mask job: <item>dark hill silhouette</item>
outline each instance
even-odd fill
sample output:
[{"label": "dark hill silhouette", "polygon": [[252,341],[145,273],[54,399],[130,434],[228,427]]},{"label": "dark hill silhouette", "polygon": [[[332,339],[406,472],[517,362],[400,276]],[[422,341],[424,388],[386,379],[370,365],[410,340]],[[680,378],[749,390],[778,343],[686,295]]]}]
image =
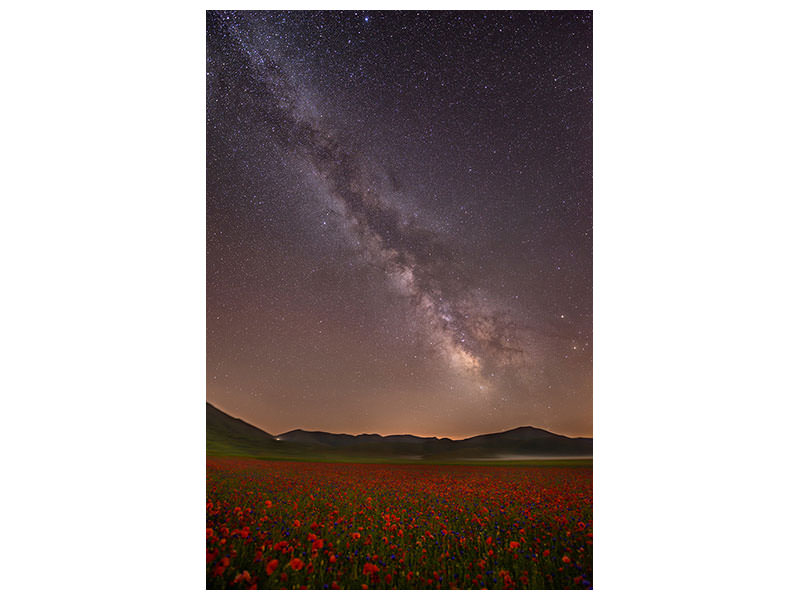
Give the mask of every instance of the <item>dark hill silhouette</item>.
[{"label": "dark hill silhouette", "polygon": [[376,459],[418,459],[437,460],[570,457],[592,457],[592,438],[571,438],[528,426],[517,428],[507,431],[476,436],[462,440],[409,435],[343,434],[297,429],[274,436],[243,421],[230,416],[207,403],[207,449],[212,454],[246,454],[292,458],[345,459],[371,458]]},{"label": "dark hill silhouette", "polygon": [[207,451],[219,454],[245,454],[252,452],[274,451],[278,449],[280,443],[274,440],[272,435],[240,419],[230,416],[207,402],[206,407],[206,435]]}]

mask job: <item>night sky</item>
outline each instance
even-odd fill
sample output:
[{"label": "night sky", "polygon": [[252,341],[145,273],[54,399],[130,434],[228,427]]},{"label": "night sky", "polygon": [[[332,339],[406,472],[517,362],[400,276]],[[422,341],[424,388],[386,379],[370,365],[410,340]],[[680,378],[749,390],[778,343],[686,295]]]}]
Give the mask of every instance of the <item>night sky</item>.
[{"label": "night sky", "polygon": [[274,434],[297,428],[353,433],[407,433],[458,438],[530,425],[571,436],[592,434],[592,12],[290,12],[208,12],[207,26],[207,400],[213,404]]}]

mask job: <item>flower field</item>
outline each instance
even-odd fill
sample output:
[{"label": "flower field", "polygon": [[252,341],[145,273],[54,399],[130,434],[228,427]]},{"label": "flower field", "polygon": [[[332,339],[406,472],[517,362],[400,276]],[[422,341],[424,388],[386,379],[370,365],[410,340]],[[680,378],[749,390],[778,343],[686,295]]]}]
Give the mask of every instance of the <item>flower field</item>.
[{"label": "flower field", "polygon": [[207,589],[585,589],[592,588],[592,469],[588,467],[528,467],[354,464],[288,462],[216,457],[207,458],[207,494],[206,565]]}]

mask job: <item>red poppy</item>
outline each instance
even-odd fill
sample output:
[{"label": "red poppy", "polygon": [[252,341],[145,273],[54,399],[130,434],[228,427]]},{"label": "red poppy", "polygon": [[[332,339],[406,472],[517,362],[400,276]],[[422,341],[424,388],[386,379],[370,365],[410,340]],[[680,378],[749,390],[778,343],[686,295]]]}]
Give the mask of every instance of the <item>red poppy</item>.
[{"label": "red poppy", "polygon": [[277,569],[279,562],[277,559],[273,559],[267,563],[266,568],[267,575],[270,575]]},{"label": "red poppy", "polygon": [[[433,467],[408,478],[408,468],[380,465],[349,465],[284,463],[210,458],[207,481],[207,587],[286,589],[299,587],[360,588],[450,588],[591,588],[591,469],[541,470],[466,468],[454,479],[450,469]],[[457,549],[463,572],[448,572]],[[538,477],[538,486],[525,485],[531,473]],[[372,510],[366,508],[367,489],[371,495]],[[474,502],[480,490],[487,498]]]},{"label": "red poppy", "polygon": [[247,583],[251,583],[251,577],[248,571],[245,570],[234,578],[233,584],[237,584],[241,581],[245,581]]}]

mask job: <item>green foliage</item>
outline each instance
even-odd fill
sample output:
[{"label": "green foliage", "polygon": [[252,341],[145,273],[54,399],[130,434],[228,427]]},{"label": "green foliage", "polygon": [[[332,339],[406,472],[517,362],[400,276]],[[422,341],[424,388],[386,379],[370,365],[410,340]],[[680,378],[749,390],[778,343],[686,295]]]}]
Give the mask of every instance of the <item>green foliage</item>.
[{"label": "green foliage", "polygon": [[207,464],[207,589],[421,589],[583,589],[592,588],[592,471],[586,468],[495,468],[464,466],[350,464],[267,462],[247,459],[211,458]]}]

